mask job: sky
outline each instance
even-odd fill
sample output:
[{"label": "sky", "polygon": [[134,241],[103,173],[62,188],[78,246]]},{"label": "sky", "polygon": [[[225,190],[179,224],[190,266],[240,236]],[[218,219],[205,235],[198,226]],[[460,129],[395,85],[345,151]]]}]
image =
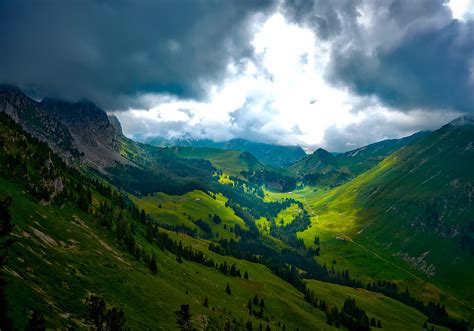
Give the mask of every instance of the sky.
[{"label": "sky", "polygon": [[474,0],[233,0],[91,1],[69,1],[50,0],[26,1],[0,0],[0,82],[17,85],[34,98],[55,97],[70,100],[89,99],[110,113],[117,115],[127,136],[163,136],[169,138],[190,137],[223,140],[239,137],[262,142],[286,145],[299,145],[309,152],[319,147],[334,151],[342,152],[384,139],[402,137],[418,131],[435,129],[460,115],[474,113]]}]

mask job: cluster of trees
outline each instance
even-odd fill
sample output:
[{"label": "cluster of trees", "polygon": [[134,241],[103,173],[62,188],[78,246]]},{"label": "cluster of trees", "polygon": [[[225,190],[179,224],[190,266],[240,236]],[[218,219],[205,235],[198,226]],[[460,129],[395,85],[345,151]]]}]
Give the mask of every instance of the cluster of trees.
[{"label": "cluster of trees", "polygon": [[307,185],[320,186],[328,187],[332,188],[340,185],[348,181],[351,177],[351,175],[347,173],[334,170],[323,173],[313,173],[305,175],[302,179],[303,183]]},{"label": "cluster of trees", "polygon": [[[256,294],[253,299],[249,299],[247,304],[248,314],[253,315],[258,318],[263,318],[265,306],[264,300],[262,297],[259,301],[258,295]],[[257,307],[256,309],[253,307]]]},{"label": "cluster of trees", "polygon": [[[273,222],[270,228],[270,234],[276,238],[280,239],[291,247],[301,252],[307,252],[303,239],[297,238],[296,233],[303,231],[310,226],[311,223],[309,215],[304,208],[300,213],[294,217],[293,221],[284,226],[278,226]],[[311,250],[310,254],[314,254]]]},{"label": "cluster of trees", "polygon": [[264,197],[264,193],[261,187],[262,186],[255,183],[247,181],[235,176],[229,176],[230,181],[232,182],[231,186],[234,190],[239,191],[240,194],[253,194],[258,197],[262,198]]},{"label": "cluster of trees", "polygon": [[261,217],[265,217],[268,219],[274,219],[281,210],[285,209],[295,203],[303,209],[302,203],[293,199],[286,199],[279,201],[266,202],[260,197],[251,192],[245,190],[249,183],[245,183],[243,188],[239,187],[235,188],[225,185],[215,184],[215,191],[220,192],[228,198],[226,206],[232,208],[237,215],[242,218],[251,229],[258,232],[258,229],[254,226],[248,224]]},{"label": "cluster of trees", "polygon": [[239,242],[232,240],[220,240],[219,245],[213,244],[209,246],[209,249],[221,255],[231,255],[237,258],[244,259],[266,265],[275,275],[286,281],[305,294],[307,290],[305,279],[314,279],[326,282],[357,288],[365,288],[371,291],[378,292],[415,308],[427,315],[430,322],[451,328],[453,330],[468,331],[469,322],[456,320],[448,315],[444,307],[437,303],[430,302],[426,305],[421,301],[417,300],[410,295],[407,289],[404,292],[399,290],[396,284],[392,282],[381,281],[370,284],[365,284],[358,280],[351,278],[349,270],[336,271],[333,264],[329,270],[325,264],[321,265],[316,261],[308,256],[291,249],[272,247],[272,243],[264,240],[264,238],[255,239],[243,236]]},{"label": "cluster of trees", "polygon": [[[167,233],[160,231],[157,225],[150,222],[146,226],[146,235],[145,237],[147,241],[158,246],[162,250],[166,250],[177,256],[178,262],[182,262],[182,259],[184,259],[204,265],[208,267],[215,268],[224,274],[229,276],[242,278],[242,277],[242,273],[234,263],[229,266],[225,260],[223,263],[217,263],[211,258],[205,255],[202,251],[193,249],[192,246],[183,246],[181,239],[179,242],[171,239]],[[243,278],[247,279],[249,278],[247,270],[245,271]]]},{"label": "cluster of trees", "polygon": [[375,327],[382,328],[381,320],[376,320],[373,316],[370,320],[364,310],[356,305],[355,299],[351,298],[346,299],[340,311],[336,306],[331,306],[324,300],[318,300],[318,299],[313,290],[306,289],[305,296],[305,300],[314,307],[324,312],[326,316],[327,322],[329,325],[333,325],[337,327],[343,326],[352,331],[367,331],[371,329],[371,327]]},{"label": "cluster of trees", "polygon": [[242,171],[241,174],[243,176],[250,182],[257,184],[258,186],[265,185],[266,188],[286,192],[291,191],[295,189],[297,180],[293,177],[283,175],[276,172],[265,170],[256,170],[254,171],[250,170],[248,171]]},{"label": "cluster of trees", "polygon": [[105,301],[101,298],[92,294],[86,301],[87,308],[86,315],[86,320],[94,326],[97,331],[121,331],[130,330],[125,326],[126,322],[125,315],[123,311],[118,309],[115,307],[107,308]]},{"label": "cluster of trees", "polygon": [[[177,329],[183,331],[192,331],[197,329],[210,330],[244,330],[251,331],[255,330],[252,322],[250,319],[245,322],[242,320],[237,320],[234,318],[230,318],[221,323],[205,317],[198,320],[196,318],[193,322],[193,315],[189,304],[180,304],[180,309],[175,311]],[[203,306],[208,308],[209,304],[206,297],[203,302]],[[264,329],[262,324],[260,323],[256,330],[264,331]],[[267,324],[265,331],[271,331],[271,327]],[[285,331],[286,327],[279,322],[279,326]],[[195,324],[199,324],[196,329]]]},{"label": "cluster of trees", "polygon": [[[226,261],[223,261],[225,262],[219,264],[217,268],[218,268],[219,271],[225,275],[231,276],[234,277],[242,278],[242,276],[241,271],[237,268],[235,263],[234,263],[229,267]],[[248,275],[247,271],[245,272],[246,278],[247,279],[248,279]]]}]

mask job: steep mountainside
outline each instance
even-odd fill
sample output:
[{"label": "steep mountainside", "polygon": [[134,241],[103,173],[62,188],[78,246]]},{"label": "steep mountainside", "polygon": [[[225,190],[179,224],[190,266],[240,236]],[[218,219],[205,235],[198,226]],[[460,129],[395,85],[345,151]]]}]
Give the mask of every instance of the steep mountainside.
[{"label": "steep mountainside", "polygon": [[133,139],[152,145],[164,147],[178,146],[185,147],[204,147],[231,150],[236,150],[251,153],[261,162],[267,165],[278,167],[286,167],[297,161],[302,159],[306,154],[301,147],[293,146],[284,146],[261,143],[250,141],[245,139],[237,138],[221,142],[216,142],[206,139],[194,139],[190,138],[172,139],[167,139],[160,137],[151,137],[145,138],[137,136]]},{"label": "steep mountainside", "polygon": [[91,103],[86,101],[73,103],[50,99],[46,99],[41,102],[36,102],[28,97],[15,87],[0,86],[0,112],[5,112],[30,133],[41,140],[46,142],[55,150],[70,160],[76,159],[90,165],[99,170],[116,163],[128,163],[120,154],[120,141],[121,135],[110,123],[105,112],[101,110]]},{"label": "steep mountainside", "polygon": [[80,167],[86,166],[91,171],[112,181],[117,185],[131,192],[145,194],[159,190],[171,193],[183,193],[198,188],[205,188],[211,178],[213,169],[210,163],[202,160],[188,160],[169,155],[160,148],[137,143],[124,137],[117,122],[113,117],[109,118],[105,112],[90,102],[86,101],[74,102],[68,102],[52,99],[45,99],[41,102],[37,102],[28,97],[17,88],[9,86],[0,86],[0,111],[7,114],[28,132],[42,141],[46,142],[54,151],[70,162]]},{"label": "steep mountainside", "polygon": [[325,173],[332,170],[338,170],[339,168],[336,157],[329,152],[321,148],[319,148],[310,155],[307,156],[298,162],[294,164],[289,167],[290,171],[296,175],[302,177],[309,174],[318,173]]},{"label": "steep mountainside", "polygon": [[0,112],[4,112],[31,134],[43,141],[48,141],[50,146],[54,151],[59,152],[68,159],[80,157],[80,152],[74,144],[74,140],[66,125],[60,122],[52,116],[42,110],[41,104],[31,99],[24,94],[16,87],[5,85],[0,85]]},{"label": "steep mountainside", "polygon": [[391,139],[385,140],[372,144],[347,152],[337,155],[337,160],[340,167],[349,171],[354,177],[368,170],[377,164],[386,157],[401,148],[429,134],[428,130],[427,131],[418,132],[410,136],[399,139]]},{"label": "steep mountainside", "polygon": [[327,195],[312,204],[322,224],[331,224],[332,228],[340,229],[357,240],[403,264],[450,291],[470,302],[474,301],[473,294],[465,291],[474,275],[474,173],[472,167],[474,163],[474,117],[462,117],[390,155],[376,166],[348,183],[333,190]]},{"label": "steep mountainside", "polygon": [[99,168],[109,166],[115,163],[127,163],[125,159],[120,155],[120,140],[122,136],[109,121],[107,114],[92,103],[87,101],[82,101],[73,103],[52,99],[45,99],[39,104],[45,113],[58,120],[68,128],[74,140],[74,144],[79,151],[84,155],[86,161]]}]

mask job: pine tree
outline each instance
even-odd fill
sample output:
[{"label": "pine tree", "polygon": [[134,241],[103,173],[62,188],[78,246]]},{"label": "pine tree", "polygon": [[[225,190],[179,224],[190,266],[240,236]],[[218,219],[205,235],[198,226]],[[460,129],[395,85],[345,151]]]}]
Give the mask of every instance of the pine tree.
[{"label": "pine tree", "polygon": [[156,274],[158,269],[157,268],[156,256],[155,253],[151,253],[153,254],[150,257],[149,263],[149,267],[152,273],[155,274]]},{"label": "pine tree", "polygon": [[260,304],[259,304],[262,309],[263,307],[264,309],[265,305],[263,298],[260,300]]},{"label": "pine tree", "polygon": [[231,295],[231,289],[229,283],[227,283],[225,291],[228,295]]},{"label": "pine tree", "polygon": [[382,328],[381,322],[379,319],[377,323],[377,328]]},{"label": "pine tree", "polygon": [[258,305],[259,304],[259,300],[257,295],[256,293],[253,299],[253,303],[254,305]]},{"label": "pine tree", "polygon": [[192,316],[190,310],[190,306],[187,304],[183,305],[182,304],[180,310],[175,312],[176,316],[176,324],[179,330],[186,331],[190,331],[193,329],[192,324],[192,319],[191,321]]},{"label": "pine tree", "polygon": [[370,326],[375,327],[376,327],[376,321],[374,317],[372,317],[370,321]]},{"label": "pine tree", "polygon": [[28,331],[42,331],[46,330],[44,317],[40,312],[34,311],[33,311],[32,315],[29,320],[25,330]]},{"label": "pine tree", "polygon": [[248,280],[249,278],[248,273],[246,270],[244,274],[244,279]]},{"label": "pine tree", "polygon": [[209,298],[205,297],[203,302],[203,306],[207,308],[208,306],[209,308],[209,304],[208,299]]}]

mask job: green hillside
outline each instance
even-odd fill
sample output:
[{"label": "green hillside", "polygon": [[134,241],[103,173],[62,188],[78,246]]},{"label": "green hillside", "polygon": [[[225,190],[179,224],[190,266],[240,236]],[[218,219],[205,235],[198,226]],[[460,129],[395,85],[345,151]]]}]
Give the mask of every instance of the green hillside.
[{"label": "green hillside", "polygon": [[[16,328],[23,329],[33,311],[43,315],[48,328],[88,328],[90,323],[85,320],[87,298],[93,294],[106,300],[108,307],[116,307],[125,313],[127,326],[133,329],[174,329],[177,311],[181,304],[190,304],[195,326],[207,324],[218,330],[228,325],[242,328],[250,320],[256,328],[260,324],[274,328],[278,323],[292,329],[299,327],[303,329],[326,328],[323,313],[314,310],[303,298],[303,294],[270,272],[265,266],[222,256],[208,250],[209,242],[162,228],[150,238],[149,229],[156,229],[155,217],[141,212],[126,196],[95,181],[82,177],[48,152],[46,146],[25,135],[2,115],[0,142],[2,147],[2,177],[0,181],[0,198],[11,197],[13,201],[10,210],[14,226],[8,262],[4,269],[8,282],[9,313]],[[191,202],[185,197],[178,199],[162,196],[163,209],[187,211],[197,216],[199,212],[216,212],[228,225],[245,223],[223,205],[223,197],[206,199],[205,193],[193,192]],[[242,276],[227,275],[217,268],[209,265],[185,254],[201,251],[207,260],[217,264],[225,262],[230,266],[234,263]],[[266,300],[262,316],[250,314],[246,303],[256,295]],[[50,178],[59,180],[67,186],[54,185],[44,192],[39,184]],[[180,249],[181,245],[193,248],[178,259]],[[149,263],[151,257],[158,264],[156,275]],[[173,241],[163,247],[158,243],[168,237]],[[65,188],[82,186],[83,194]],[[196,197],[200,197],[206,205],[196,204]],[[227,282],[233,292],[229,295],[225,291]],[[10,168],[11,162],[19,162],[20,167]],[[208,308],[202,304],[207,296]],[[247,270],[249,280],[242,277]],[[17,149],[17,144],[23,144],[23,149]],[[260,312],[258,305],[252,308]],[[34,182],[33,175],[39,176]]]},{"label": "green hillside", "polygon": [[[380,252],[402,245],[380,246],[380,238],[404,228],[399,224],[388,229],[370,225],[380,211],[371,205],[375,193],[364,178],[378,186],[391,176],[387,169],[411,173],[412,166],[393,166],[409,148],[416,148],[404,158],[424,153],[425,149],[411,145],[387,158],[374,168],[341,187],[329,191],[307,186],[286,194],[296,186],[295,179],[260,164],[250,153],[196,148],[161,148],[140,144],[122,137],[117,151],[127,162],[100,169],[93,163],[77,161],[67,163],[44,142],[26,132],[6,115],[0,113],[0,255],[1,259],[0,300],[2,324],[10,319],[16,329],[30,328],[89,329],[176,329],[177,310],[190,306],[193,325],[199,329],[223,330],[264,329],[277,330],[309,330],[332,329],[369,330],[381,327],[395,330],[403,324],[395,317],[403,313],[408,317],[402,327],[420,330],[425,321],[457,330],[467,330],[465,319],[472,316],[467,308],[471,299],[468,294],[460,294],[461,287],[468,288],[469,268],[443,281],[441,276],[403,269],[403,256]],[[453,137],[450,149],[462,148],[469,153],[469,145],[457,145],[471,140],[470,121],[464,120],[418,142],[444,155],[441,148],[447,137]],[[460,176],[452,193],[457,199],[470,180],[469,171],[456,168],[451,170]],[[457,249],[465,254],[463,265],[470,265],[469,255],[465,252],[470,243],[469,230]],[[430,238],[441,237],[439,250],[457,251],[443,243],[454,242],[433,230]],[[439,217],[461,216],[437,211]],[[391,204],[404,201],[399,197],[393,197]],[[14,226],[10,235],[9,213]],[[425,168],[422,175],[428,176],[431,168]],[[439,302],[448,306],[448,314]],[[383,199],[375,206],[385,206]],[[409,249],[417,248],[408,241]]]},{"label": "green hillside", "polygon": [[374,143],[354,150],[339,154],[336,156],[338,164],[341,168],[346,169],[354,176],[356,176],[372,168],[385,158],[397,150],[429,134],[427,131],[421,131],[407,137],[396,139],[389,139]]},{"label": "green hillside", "polygon": [[325,150],[320,148],[310,155],[295,163],[288,168],[289,172],[298,177],[306,184],[321,187],[332,187],[340,185],[348,181],[352,178],[372,168],[385,158],[397,150],[427,135],[429,132],[419,132],[405,138],[385,140],[375,143],[347,152],[334,155]]},{"label": "green hillside", "polygon": [[286,167],[302,159],[306,154],[302,148],[297,146],[284,146],[261,143],[239,138],[218,142],[207,139],[196,139],[188,138],[168,139],[161,137],[147,137],[135,136],[134,139],[141,142],[152,145],[162,147],[183,147],[204,148],[208,148],[226,150],[234,150],[251,153],[253,155],[261,162],[266,165],[277,167]]},{"label": "green hillside", "polygon": [[234,150],[225,150],[213,148],[201,147],[169,147],[164,149],[164,153],[183,158],[192,159],[202,159],[210,161],[215,168],[231,176],[240,176],[242,171],[259,170],[264,169],[264,166],[251,154]]},{"label": "green hillside", "polygon": [[[472,146],[474,138],[474,127],[472,118],[460,118],[414,143],[403,148],[388,157],[375,167],[344,185],[334,189],[316,199],[307,200],[313,212],[313,226],[300,235],[309,244],[316,233],[327,239],[327,250],[332,251],[338,262],[364,273],[370,273],[374,276],[384,274],[386,278],[394,277],[418,284],[422,279],[436,285],[439,289],[425,289],[425,295],[434,295],[451,304],[453,308],[472,316],[474,299],[470,291],[465,292],[474,276],[474,259],[471,248],[474,210],[471,199],[474,174],[471,168],[474,158]],[[345,238],[345,241],[335,240],[336,237]],[[386,262],[376,257],[381,255]],[[349,258],[361,254],[357,259]],[[374,259],[374,265],[368,262]]]}]

